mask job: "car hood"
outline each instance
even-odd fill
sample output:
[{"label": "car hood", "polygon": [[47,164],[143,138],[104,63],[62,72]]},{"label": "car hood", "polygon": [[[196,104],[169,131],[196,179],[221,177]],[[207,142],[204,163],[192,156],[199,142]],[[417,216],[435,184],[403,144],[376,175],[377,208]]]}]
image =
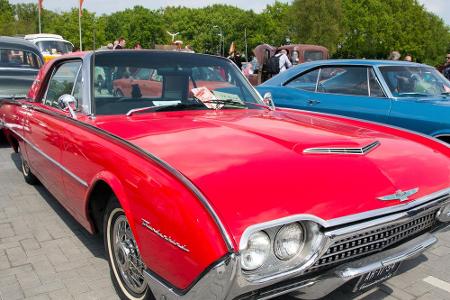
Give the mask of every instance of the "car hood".
[{"label": "car hood", "polygon": [[[419,187],[419,192],[412,199],[447,188],[450,181],[450,166],[448,157],[419,143],[362,127],[352,125],[351,121],[339,122],[326,117],[299,113],[273,112],[258,110],[223,110],[142,114],[131,117],[98,117],[96,121],[97,126],[120,137],[157,156],[178,170],[193,182],[204,194],[234,237],[237,245],[244,230],[251,225],[297,214],[310,214],[326,220],[386,207],[398,205],[400,201],[379,201],[377,197],[393,194],[399,189],[407,190]],[[348,154],[321,154],[303,153],[306,148],[361,148],[377,141],[381,144],[364,155]]]}]

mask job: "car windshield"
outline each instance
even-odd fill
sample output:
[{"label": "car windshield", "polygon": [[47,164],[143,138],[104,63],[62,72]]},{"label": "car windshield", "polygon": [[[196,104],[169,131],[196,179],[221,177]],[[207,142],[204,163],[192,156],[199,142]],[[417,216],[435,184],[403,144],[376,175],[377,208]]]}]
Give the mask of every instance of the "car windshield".
[{"label": "car windshield", "polygon": [[379,68],[392,94],[397,97],[420,97],[422,96],[427,97],[448,94],[450,91],[450,82],[437,71],[433,68],[424,66],[385,66]]},{"label": "car windshield", "polygon": [[259,108],[262,103],[259,96],[247,82],[241,73],[230,61],[212,56],[176,52],[138,51],[125,51],[120,51],[99,52],[95,54],[94,83],[94,97],[96,114],[101,115],[131,114],[139,112],[220,109],[238,109]]},{"label": "car windshield", "polygon": [[15,49],[0,49],[0,67],[21,68],[28,68],[39,69],[41,66],[41,62],[37,55],[31,52]]},{"label": "car windshield", "polygon": [[42,53],[47,54],[65,54],[70,52],[73,50],[73,46],[69,43],[64,41],[55,41],[51,40],[53,41],[40,41],[36,43],[36,44]]}]

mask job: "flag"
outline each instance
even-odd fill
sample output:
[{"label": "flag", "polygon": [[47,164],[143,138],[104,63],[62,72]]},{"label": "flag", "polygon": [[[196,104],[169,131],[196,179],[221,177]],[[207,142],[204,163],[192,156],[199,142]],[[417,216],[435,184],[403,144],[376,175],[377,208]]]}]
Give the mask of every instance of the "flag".
[{"label": "flag", "polygon": [[82,7],[84,0],[80,0],[79,7],[79,15],[82,16]]},{"label": "flag", "polygon": [[42,11],[42,6],[43,0],[38,0],[38,8],[40,14]]}]

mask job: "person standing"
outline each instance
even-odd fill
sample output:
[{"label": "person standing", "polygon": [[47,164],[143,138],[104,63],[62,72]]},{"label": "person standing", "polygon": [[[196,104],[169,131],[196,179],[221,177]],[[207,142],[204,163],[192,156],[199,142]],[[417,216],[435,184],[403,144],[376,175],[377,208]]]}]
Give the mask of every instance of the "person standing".
[{"label": "person standing", "polygon": [[446,56],[446,61],[444,65],[443,71],[442,72],[445,77],[449,80],[450,80],[450,54],[449,52]]},{"label": "person standing", "polygon": [[408,54],[404,57],[404,61],[412,62],[412,56],[409,54]]},{"label": "person standing", "polygon": [[126,43],[125,39],[124,37],[120,37],[118,40],[118,43],[115,48],[116,50],[125,49]]},{"label": "person standing", "polygon": [[389,60],[400,60],[401,56],[399,52],[397,51],[392,51],[389,56],[388,59]]}]

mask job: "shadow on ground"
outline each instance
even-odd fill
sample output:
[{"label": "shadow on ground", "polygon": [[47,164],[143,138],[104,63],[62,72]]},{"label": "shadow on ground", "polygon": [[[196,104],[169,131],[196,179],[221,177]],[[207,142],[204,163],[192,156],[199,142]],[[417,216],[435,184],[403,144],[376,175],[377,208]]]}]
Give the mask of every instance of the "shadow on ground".
[{"label": "shadow on ground", "polygon": [[[99,235],[92,235],[73,218],[72,216],[41,183],[34,186],[34,187],[39,194],[56,213],[58,216],[77,237],[83,244],[95,257],[102,258],[106,260],[105,255],[104,249],[103,238]],[[11,158],[19,172],[21,172],[21,164],[19,156],[17,153],[11,152]]]}]

